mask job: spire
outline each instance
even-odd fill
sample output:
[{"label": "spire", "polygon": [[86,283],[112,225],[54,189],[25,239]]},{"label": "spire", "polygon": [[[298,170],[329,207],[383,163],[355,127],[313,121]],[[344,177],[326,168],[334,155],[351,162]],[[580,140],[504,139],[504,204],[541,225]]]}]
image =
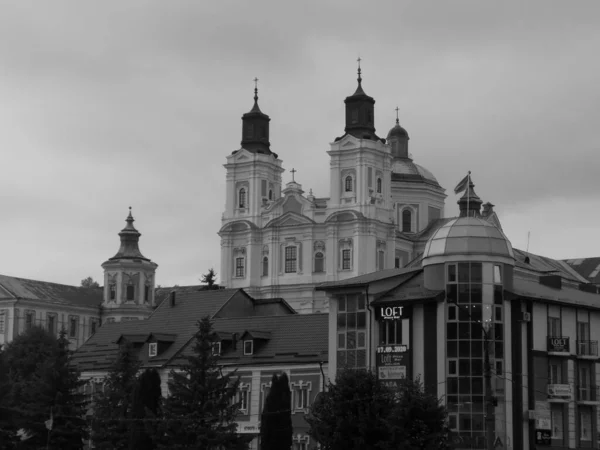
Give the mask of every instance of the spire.
[{"label": "spire", "polygon": [[119,233],[121,244],[117,254],[108,260],[131,259],[139,259],[149,261],[151,261],[142,255],[139,249],[139,238],[142,234],[133,226],[134,219],[132,215],[131,207],[129,207],[129,213],[126,219],[127,226]]},{"label": "spire", "polygon": [[399,126],[399,107],[397,107],[395,108],[396,114],[396,125]]},{"label": "spire", "polygon": [[361,59],[360,56],[357,60],[358,64],[358,76],[357,80],[358,84],[355,93],[345,99],[346,109],[346,121],[345,132],[352,135],[357,138],[364,139],[379,140],[380,138],[375,134],[374,119],[374,108],[375,100],[364,92],[362,85],[362,70],[360,65]]},{"label": "spire", "polygon": [[408,144],[409,138],[407,131],[399,124],[399,108],[397,107],[395,108],[396,116],[396,121],[395,125],[388,133],[387,138],[387,142],[391,148],[392,156],[395,158],[409,158],[408,148]]},{"label": "spire", "polygon": [[469,175],[469,182],[468,186],[463,195],[457,202],[459,206],[460,213],[460,217],[479,217],[482,203],[483,203],[479,196],[475,193],[474,188],[474,184],[471,177]]},{"label": "spire", "polygon": [[241,146],[245,149],[254,153],[258,153],[271,154],[269,138],[269,126],[270,118],[260,110],[258,103],[258,89],[257,84],[259,80],[255,77],[254,81],[255,85],[254,92],[254,105],[250,111],[242,116],[243,125]]}]

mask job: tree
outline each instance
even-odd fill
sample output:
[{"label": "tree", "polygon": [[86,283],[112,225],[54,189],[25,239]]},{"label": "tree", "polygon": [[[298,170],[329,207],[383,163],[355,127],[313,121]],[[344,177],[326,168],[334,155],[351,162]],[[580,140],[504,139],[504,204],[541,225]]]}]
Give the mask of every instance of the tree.
[{"label": "tree", "polygon": [[88,277],[82,280],[81,281],[81,287],[86,288],[98,288],[100,287],[98,283],[95,281],[94,281],[92,277]]},{"label": "tree", "polygon": [[210,290],[218,289],[218,285],[216,285],[216,274],[213,268],[210,268],[207,273],[202,275],[201,282],[206,284],[207,285],[207,289]]},{"label": "tree", "polygon": [[210,317],[206,316],[199,321],[191,356],[186,357],[187,363],[181,367],[181,371],[171,371],[172,380],[168,384],[171,395],[165,399],[162,419],[157,438],[160,442],[158,448],[171,449],[201,449],[205,450],[238,449],[246,448],[247,439],[237,434],[235,419],[240,405],[235,399],[239,384],[239,379],[230,374],[223,374],[218,364],[218,356],[212,353],[214,336]]},{"label": "tree", "polygon": [[133,411],[132,398],[137,380],[136,376],[140,366],[132,346],[127,342],[120,345],[118,355],[106,376],[104,386],[104,391],[99,393],[95,400],[92,422],[92,439],[97,449],[127,449],[132,435]]},{"label": "tree", "polygon": [[265,405],[261,417],[261,427],[260,431],[261,441],[261,449],[266,450],[290,450],[293,442],[293,429],[291,415],[291,393],[289,385],[289,381],[286,372],[280,375],[274,374],[272,378],[270,391],[265,401]]},{"label": "tree", "polygon": [[161,384],[160,374],[154,369],[146,369],[139,377],[133,392],[132,409],[132,415],[134,419],[129,447],[132,450],[141,449],[145,449],[149,450],[154,448],[154,443],[152,438],[155,421],[159,419],[162,399]]}]

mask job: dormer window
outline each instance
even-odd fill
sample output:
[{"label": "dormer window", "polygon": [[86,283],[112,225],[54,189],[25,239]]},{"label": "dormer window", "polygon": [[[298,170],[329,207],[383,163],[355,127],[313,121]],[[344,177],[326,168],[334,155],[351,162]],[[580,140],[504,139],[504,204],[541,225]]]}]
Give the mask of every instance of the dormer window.
[{"label": "dormer window", "polygon": [[153,357],[157,356],[157,343],[155,342],[153,343],[149,343],[148,349],[149,351],[149,357]]},{"label": "dormer window", "polygon": [[353,180],[352,176],[346,176],[345,181],[345,192],[352,192],[353,190]]},{"label": "dormer window", "polygon": [[211,344],[212,350],[212,355],[215,356],[220,356],[221,354],[221,343],[219,340],[218,342],[214,342]]},{"label": "dormer window", "polygon": [[241,208],[246,208],[246,190],[245,188],[241,188],[239,191],[239,198],[238,207]]},{"label": "dormer window", "polygon": [[244,343],[244,355],[253,355],[254,345],[253,340],[245,340]]}]

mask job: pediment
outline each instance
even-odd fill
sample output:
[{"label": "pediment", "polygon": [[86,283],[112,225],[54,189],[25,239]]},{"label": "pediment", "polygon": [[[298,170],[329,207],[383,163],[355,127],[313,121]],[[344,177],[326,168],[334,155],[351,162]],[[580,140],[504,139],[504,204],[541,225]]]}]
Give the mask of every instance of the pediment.
[{"label": "pediment", "polygon": [[271,227],[292,226],[296,226],[310,224],[314,224],[315,222],[309,218],[293,212],[289,212],[269,222],[266,226],[266,228]]}]

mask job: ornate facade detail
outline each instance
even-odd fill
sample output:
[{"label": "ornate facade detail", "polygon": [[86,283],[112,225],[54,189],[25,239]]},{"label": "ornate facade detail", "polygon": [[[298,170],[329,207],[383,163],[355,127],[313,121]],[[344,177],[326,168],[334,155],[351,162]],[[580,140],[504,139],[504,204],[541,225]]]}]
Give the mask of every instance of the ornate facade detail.
[{"label": "ornate facade detail", "polygon": [[319,240],[314,242],[314,250],[317,251],[324,251],[325,249],[325,244],[324,242]]}]

